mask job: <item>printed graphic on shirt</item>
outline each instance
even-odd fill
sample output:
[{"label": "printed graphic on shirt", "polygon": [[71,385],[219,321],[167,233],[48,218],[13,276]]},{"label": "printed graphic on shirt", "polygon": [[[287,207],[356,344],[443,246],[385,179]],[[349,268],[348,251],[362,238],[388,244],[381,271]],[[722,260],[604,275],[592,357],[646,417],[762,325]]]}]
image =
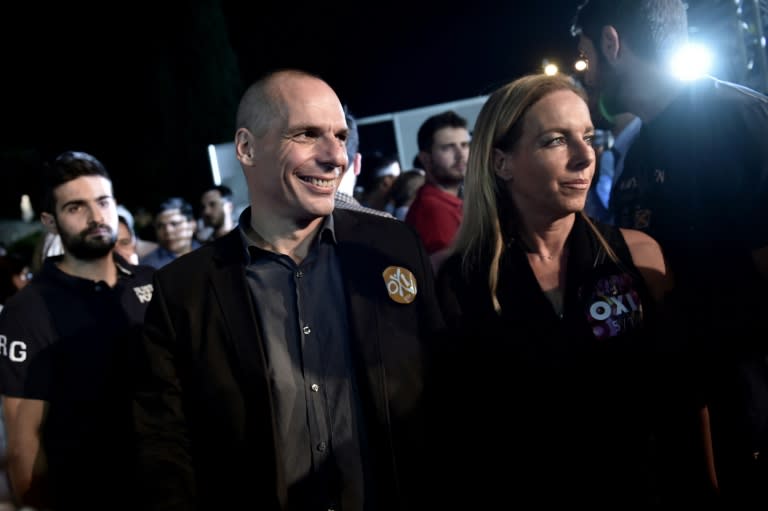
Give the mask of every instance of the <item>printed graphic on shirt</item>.
[{"label": "printed graphic on shirt", "polygon": [[25,361],[27,357],[27,346],[25,342],[18,340],[10,340],[6,335],[0,334],[0,357],[7,357],[10,361],[20,363]]},{"label": "printed graphic on shirt", "polygon": [[133,290],[138,298],[140,303],[147,303],[151,301],[153,290],[153,284],[148,284],[146,285],[133,288]]},{"label": "printed graphic on shirt", "polygon": [[383,276],[389,297],[395,302],[403,304],[409,304],[415,299],[417,292],[417,284],[414,275],[407,269],[397,266],[389,266],[383,271]]},{"label": "printed graphic on shirt", "polygon": [[593,335],[599,340],[615,337],[640,325],[642,318],[642,305],[639,295],[635,289],[632,277],[628,274],[624,273],[598,277],[593,285],[581,287],[580,293],[588,322],[591,326]]},{"label": "printed graphic on shirt", "polygon": [[635,211],[634,218],[634,228],[640,230],[646,229],[650,226],[651,216],[651,211],[648,209],[639,209]]}]

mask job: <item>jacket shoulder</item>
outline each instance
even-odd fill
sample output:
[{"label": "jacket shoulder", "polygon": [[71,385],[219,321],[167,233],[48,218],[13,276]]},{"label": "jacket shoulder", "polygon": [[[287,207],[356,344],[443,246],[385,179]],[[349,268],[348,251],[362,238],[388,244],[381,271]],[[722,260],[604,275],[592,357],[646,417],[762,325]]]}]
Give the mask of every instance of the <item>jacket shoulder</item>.
[{"label": "jacket shoulder", "polygon": [[352,210],[334,211],[334,219],[337,225],[337,233],[342,239],[365,240],[374,245],[395,245],[408,246],[412,243],[421,243],[420,238],[414,227],[393,217],[386,217],[364,213]]},{"label": "jacket shoulder", "polygon": [[154,271],[154,275],[157,280],[164,282],[173,282],[179,285],[185,282],[196,281],[196,278],[204,276],[207,272],[208,268],[212,267],[215,259],[219,253],[214,242],[198,248],[184,255],[179,257],[162,267]]}]

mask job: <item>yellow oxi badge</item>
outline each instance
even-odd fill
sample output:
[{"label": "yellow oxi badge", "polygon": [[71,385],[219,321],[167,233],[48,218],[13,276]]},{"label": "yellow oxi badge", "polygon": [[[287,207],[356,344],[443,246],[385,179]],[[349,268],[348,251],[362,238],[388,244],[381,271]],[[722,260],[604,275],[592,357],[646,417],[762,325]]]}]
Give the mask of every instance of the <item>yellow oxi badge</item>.
[{"label": "yellow oxi badge", "polygon": [[413,302],[417,293],[417,285],[415,277],[408,269],[397,266],[389,266],[384,271],[382,275],[390,298],[397,303],[406,304]]}]

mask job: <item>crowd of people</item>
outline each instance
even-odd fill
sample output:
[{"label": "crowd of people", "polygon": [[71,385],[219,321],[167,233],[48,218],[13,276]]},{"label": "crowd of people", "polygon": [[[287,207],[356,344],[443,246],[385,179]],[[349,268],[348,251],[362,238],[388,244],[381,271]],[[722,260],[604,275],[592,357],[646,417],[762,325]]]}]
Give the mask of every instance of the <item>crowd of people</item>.
[{"label": "crowd of people", "polygon": [[[582,78],[533,74],[514,78],[490,93],[473,126],[451,110],[426,118],[418,133],[418,168],[406,171],[392,158],[362,158],[355,118],[324,78],[299,69],[272,70],[246,88],[236,113],[235,151],[247,184],[249,204],[235,219],[231,190],[219,184],[201,192],[199,212],[183,198],[170,196],[152,212],[153,241],[140,238],[133,214],[119,204],[106,167],[94,155],[68,150],[45,166],[41,223],[58,243],[43,251],[39,272],[11,254],[1,260],[4,280],[0,324],[0,382],[6,450],[2,458],[10,504],[41,510],[157,510],[236,509],[357,511],[518,508],[663,509],[753,509],[768,505],[768,330],[764,319],[768,297],[768,150],[761,140],[768,127],[768,96],[709,76],[686,84],[669,77],[667,55],[687,39],[687,14],[682,0],[588,0],[579,7],[571,30],[589,67]],[[609,129],[610,141],[601,153],[595,136]]]}]

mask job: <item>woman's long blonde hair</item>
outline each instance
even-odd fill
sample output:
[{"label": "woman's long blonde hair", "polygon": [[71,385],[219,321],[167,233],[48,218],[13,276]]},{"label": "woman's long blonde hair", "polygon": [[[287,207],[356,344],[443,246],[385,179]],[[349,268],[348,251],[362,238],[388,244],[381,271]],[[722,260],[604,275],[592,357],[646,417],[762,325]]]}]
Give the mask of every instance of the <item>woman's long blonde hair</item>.
[{"label": "woman's long blonde hair", "polygon": [[[569,90],[587,100],[584,90],[570,78],[562,75],[549,76],[542,74],[532,74],[517,79],[501,87],[492,93],[480,111],[474,127],[465,181],[462,222],[453,245],[454,252],[461,254],[463,275],[468,276],[487,266],[489,287],[494,306],[498,313],[501,309],[497,296],[499,262],[504,246],[499,214],[501,201],[511,202],[503,182],[496,175],[493,164],[494,149],[510,150],[522,135],[524,114],[536,103],[550,93],[561,90]],[[608,256],[615,261],[615,255],[590,220],[583,215],[603,246],[608,249]]]}]

